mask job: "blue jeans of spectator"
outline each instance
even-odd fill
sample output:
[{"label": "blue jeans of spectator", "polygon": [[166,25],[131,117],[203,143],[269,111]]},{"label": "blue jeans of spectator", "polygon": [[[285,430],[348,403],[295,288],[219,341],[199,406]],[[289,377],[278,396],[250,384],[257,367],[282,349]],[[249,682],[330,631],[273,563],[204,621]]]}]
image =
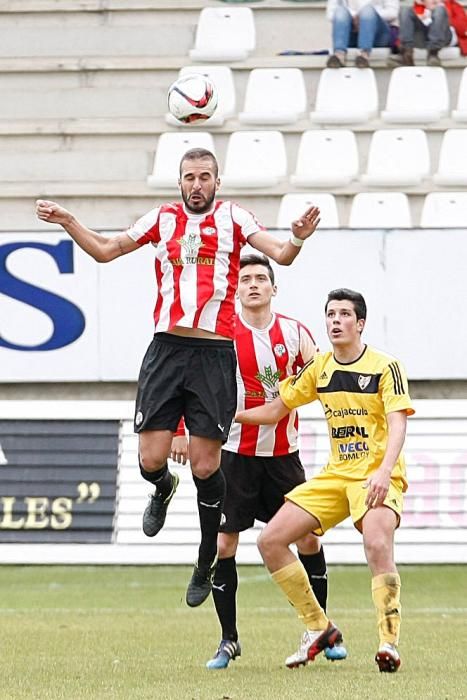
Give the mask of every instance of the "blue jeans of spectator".
[{"label": "blue jeans of spectator", "polygon": [[345,6],[337,6],[332,20],[332,29],[333,47],[334,51],[346,52],[349,47],[356,47],[369,53],[373,47],[390,47],[391,35],[389,25],[376,11],[372,5],[366,5],[360,11],[358,15],[359,21],[359,28],[358,32],[354,30],[351,14]]},{"label": "blue jeans of spectator", "polygon": [[400,40],[403,48],[426,48],[429,50],[438,50],[450,44],[452,36],[449,24],[448,14],[444,6],[438,4],[432,12],[432,22],[427,27],[418,17],[411,7],[407,7],[401,8],[400,15]]}]

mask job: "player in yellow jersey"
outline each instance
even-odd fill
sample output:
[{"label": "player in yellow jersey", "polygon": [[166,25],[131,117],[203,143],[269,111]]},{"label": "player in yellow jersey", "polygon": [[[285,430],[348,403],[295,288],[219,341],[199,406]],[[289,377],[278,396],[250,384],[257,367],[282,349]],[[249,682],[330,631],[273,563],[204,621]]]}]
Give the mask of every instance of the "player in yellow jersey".
[{"label": "player in yellow jersey", "polygon": [[341,638],[340,632],[326,616],[316,601],[302,565],[288,546],[311,531],[320,536],[349,516],[362,534],[366,558],[372,574],[372,595],[377,614],[379,639],[376,661],[381,672],[395,672],[401,664],[397,648],[400,628],[400,580],[394,560],[394,533],[400,522],[404,493],[407,487],[404,459],[401,452],[405,439],[407,416],[413,413],[404,369],[396,359],[365,345],[361,338],[366,319],[366,304],[362,294],[348,289],[338,289],[329,293],[325,308],[327,332],[333,348],[333,352],[319,353],[296,375],[285,379],[279,386],[280,396],[263,406],[239,412],[235,421],[248,424],[275,424],[292,409],[316,400],[321,402],[327,422],[331,448],[328,462],[319,474],[287,494],[285,503],[263,531],[258,542],[265,564],[307,627],[298,651],[286,659],[286,666],[293,668],[313,660],[318,653]]}]

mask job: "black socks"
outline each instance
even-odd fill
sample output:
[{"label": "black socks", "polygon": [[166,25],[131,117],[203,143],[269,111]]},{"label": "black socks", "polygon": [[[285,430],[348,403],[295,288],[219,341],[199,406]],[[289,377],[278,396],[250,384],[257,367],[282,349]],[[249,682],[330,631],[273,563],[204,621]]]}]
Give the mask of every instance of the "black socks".
[{"label": "black socks", "polygon": [[304,567],[308,576],[311,586],[321,608],[326,612],[328,586],[327,577],[327,568],[322,546],[317,554],[306,555],[299,552],[298,556]]},{"label": "black socks", "polygon": [[226,488],[225,478],[221,470],[219,469],[206,479],[201,479],[193,475],[193,479],[198,492],[197,497],[201,535],[201,543],[199,549],[198,566],[209,566],[215,559],[217,552],[217,536],[221,521]]},{"label": "black socks", "polygon": [[222,630],[222,639],[233,641],[238,641],[238,634],[236,624],[236,594],[238,586],[238,580],[235,557],[228,558],[219,560],[217,566],[212,588],[212,594],[215,606]]}]

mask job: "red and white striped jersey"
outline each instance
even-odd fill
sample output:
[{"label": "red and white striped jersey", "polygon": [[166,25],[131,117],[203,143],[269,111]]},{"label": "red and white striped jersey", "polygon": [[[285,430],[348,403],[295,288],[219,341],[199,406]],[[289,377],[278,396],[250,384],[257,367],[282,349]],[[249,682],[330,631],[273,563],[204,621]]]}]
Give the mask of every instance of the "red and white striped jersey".
[{"label": "red and white striped jersey", "polygon": [[[279,394],[278,386],[280,381],[289,376],[294,374],[312,358],[317,349],[313,338],[308,329],[296,320],[274,313],[270,324],[265,329],[258,329],[248,325],[240,315],[236,315],[235,342],[237,358],[237,409],[242,410],[261,405],[276,398]],[[278,456],[297,451],[298,421],[297,412],[294,410],[277,424],[257,426],[233,423],[228,440],[223,449],[249,456]]]},{"label": "red and white striped jersey", "polygon": [[240,252],[249,236],[264,229],[252,214],[234,203],[218,201],[211,212],[198,215],[187,212],[180,201],[156,207],[141,218],[126,233],[140,245],[151,243],[156,247],[155,269],[158,291],[154,314],[156,332],[167,332],[177,325],[189,328],[198,328],[230,338],[234,336],[235,294],[238,280]]}]

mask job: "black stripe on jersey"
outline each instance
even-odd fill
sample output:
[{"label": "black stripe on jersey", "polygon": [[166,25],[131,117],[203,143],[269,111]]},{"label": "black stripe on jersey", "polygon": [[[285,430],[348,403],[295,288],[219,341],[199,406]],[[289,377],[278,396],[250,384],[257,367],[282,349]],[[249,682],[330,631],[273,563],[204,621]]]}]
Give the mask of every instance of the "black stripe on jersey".
[{"label": "black stripe on jersey", "polygon": [[374,394],[378,393],[379,384],[381,377],[381,373],[377,374],[362,373],[338,370],[334,370],[330,381],[327,386],[317,388],[317,393],[328,393],[341,391],[345,392],[363,394]]},{"label": "black stripe on jersey", "polygon": [[394,394],[399,395],[405,394],[405,390],[401,373],[400,369],[397,363],[396,362],[388,364],[393,378],[394,388]]},{"label": "black stripe on jersey", "polygon": [[293,386],[296,382],[301,376],[305,370],[313,364],[315,358],[313,357],[306,363],[304,365],[293,378],[291,382]]}]

